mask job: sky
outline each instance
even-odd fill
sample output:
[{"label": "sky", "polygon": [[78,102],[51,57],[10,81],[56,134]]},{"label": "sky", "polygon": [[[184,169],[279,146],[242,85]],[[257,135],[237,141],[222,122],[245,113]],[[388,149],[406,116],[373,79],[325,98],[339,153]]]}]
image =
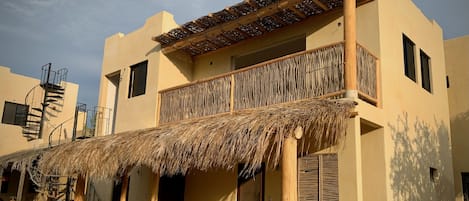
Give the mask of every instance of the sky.
[{"label": "sky", "polygon": [[[80,85],[78,102],[85,103],[91,108],[97,104],[104,42],[105,38],[119,32],[128,33],[142,26],[147,18],[163,10],[168,11],[174,15],[176,22],[180,24],[217,11],[241,1],[239,0],[111,0],[0,0],[0,66],[10,67],[13,73],[39,78],[41,73],[41,65],[51,62],[54,69],[65,68],[69,70],[67,80]],[[469,34],[469,0],[413,0],[428,18],[436,20],[442,28],[446,39]]]}]

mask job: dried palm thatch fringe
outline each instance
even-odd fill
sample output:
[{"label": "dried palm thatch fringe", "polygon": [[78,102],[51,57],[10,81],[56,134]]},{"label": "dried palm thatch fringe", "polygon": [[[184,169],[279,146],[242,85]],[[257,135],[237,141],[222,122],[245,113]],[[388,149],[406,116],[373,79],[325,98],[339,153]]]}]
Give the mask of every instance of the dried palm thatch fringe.
[{"label": "dried palm thatch fringe", "polygon": [[196,169],[204,171],[213,168],[233,169],[239,163],[246,163],[244,171],[249,174],[258,169],[264,161],[269,167],[276,167],[281,159],[282,145],[286,136],[291,135],[297,126],[302,126],[304,130],[304,138],[300,143],[305,150],[308,146],[319,148],[335,145],[345,133],[346,127],[346,119],[350,117],[354,105],[352,101],[338,100],[324,100],[311,99],[247,110],[239,111],[232,114],[223,114],[165,124],[160,127],[126,132],[110,136],[101,137],[60,145],[45,153],[40,163],[40,169],[45,173],[58,173],[62,175],[79,174],[85,174],[95,179],[101,179],[112,178],[123,171],[126,167],[139,166],[146,166],[151,168],[153,172],[168,175],[184,173],[192,169]]}]

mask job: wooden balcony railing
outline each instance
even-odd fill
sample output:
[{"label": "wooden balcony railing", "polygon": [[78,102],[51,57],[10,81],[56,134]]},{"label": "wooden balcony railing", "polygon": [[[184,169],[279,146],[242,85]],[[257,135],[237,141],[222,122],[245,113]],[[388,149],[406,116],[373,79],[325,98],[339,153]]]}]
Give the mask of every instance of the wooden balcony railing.
[{"label": "wooden balcony railing", "polygon": [[[344,43],[339,43],[312,50],[305,51],[272,60],[225,74],[191,83],[178,86],[160,91],[160,107],[159,123],[163,123],[223,113],[304,99],[316,97],[328,97],[341,98],[345,94],[344,79]],[[372,104],[376,105],[378,101],[377,78],[378,59],[361,46],[357,44],[357,87],[360,98]]]}]

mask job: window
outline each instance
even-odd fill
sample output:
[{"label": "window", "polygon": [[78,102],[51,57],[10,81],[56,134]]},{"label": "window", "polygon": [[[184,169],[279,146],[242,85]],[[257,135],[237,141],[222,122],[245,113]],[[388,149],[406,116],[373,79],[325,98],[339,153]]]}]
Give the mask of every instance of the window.
[{"label": "window", "polygon": [[131,71],[130,76],[129,95],[128,96],[129,98],[145,94],[146,86],[147,69],[147,65],[148,61],[145,61],[138,64],[134,65],[130,67]]},{"label": "window", "polygon": [[426,53],[421,50],[420,51],[421,70],[422,82],[422,87],[428,91],[429,92],[431,92],[431,88],[430,69],[430,58]]},{"label": "window", "polygon": [[4,107],[4,109],[2,119],[2,123],[7,124],[15,125],[24,126],[26,125],[27,115],[29,108],[30,107],[26,105],[9,102],[5,102]]},{"label": "window", "polygon": [[263,201],[264,199],[264,183],[265,171],[265,167],[264,165],[252,175],[247,175],[243,174],[242,169],[243,171],[244,164],[240,164],[239,166],[238,164],[238,193],[237,197],[238,197],[237,201]]},{"label": "window", "polygon": [[403,45],[404,57],[404,61],[405,75],[414,81],[416,81],[415,64],[414,51],[415,45],[407,36],[403,35]]}]

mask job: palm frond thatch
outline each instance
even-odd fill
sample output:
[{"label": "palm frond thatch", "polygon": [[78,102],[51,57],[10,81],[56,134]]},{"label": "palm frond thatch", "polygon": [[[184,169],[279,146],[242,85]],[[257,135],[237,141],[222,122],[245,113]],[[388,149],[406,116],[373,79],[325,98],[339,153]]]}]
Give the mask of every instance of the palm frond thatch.
[{"label": "palm frond thatch", "polygon": [[306,100],[225,114],[170,123],[154,128],[125,132],[109,136],[95,138],[64,144],[44,153],[40,163],[40,167],[44,173],[56,172],[63,175],[84,174],[96,179],[112,178],[123,171],[126,167],[139,166],[148,166],[156,173],[170,175],[184,173],[191,169],[206,170],[213,168],[233,169],[239,163],[246,163],[245,172],[249,173],[260,167],[263,161],[270,167],[277,166],[281,158],[283,141],[286,137],[292,134],[299,125],[304,129],[304,136],[299,143],[304,147],[311,146],[317,148],[335,145],[345,133],[346,127],[346,119],[350,117],[354,105],[352,101],[345,101],[319,100]]}]

